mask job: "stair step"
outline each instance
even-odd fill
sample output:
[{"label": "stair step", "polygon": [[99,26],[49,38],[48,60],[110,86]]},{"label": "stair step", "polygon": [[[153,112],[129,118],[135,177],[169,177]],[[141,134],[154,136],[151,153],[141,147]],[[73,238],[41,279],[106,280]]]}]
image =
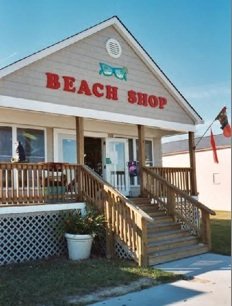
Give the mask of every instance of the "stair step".
[{"label": "stair step", "polygon": [[[158,209],[159,208],[153,205],[149,204],[147,205],[135,205],[137,206],[142,210],[149,214],[152,213],[157,213],[162,212]],[[165,211],[162,211],[163,214],[165,214]]]},{"label": "stair step", "polygon": [[139,203],[141,202],[134,202],[133,200],[133,204],[134,203],[142,208],[143,206],[143,208],[150,207],[157,208],[158,210],[158,205],[154,204],[153,204],[149,201],[143,202]]},{"label": "stair step", "polygon": [[148,258],[149,265],[154,265],[187,257],[205,253],[208,252],[208,248],[206,245],[198,243],[198,239],[187,231],[182,230],[180,224],[174,222],[172,218],[168,216],[165,210],[160,210],[159,205],[156,203],[152,204],[150,199],[141,197],[136,198],[132,198],[133,203],[155,220],[153,223],[148,223],[147,232],[147,250]]},{"label": "stair step", "polygon": [[169,239],[174,239],[180,237],[187,237],[189,236],[189,232],[188,231],[184,231],[180,229],[176,229],[178,230],[165,231],[159,232],[154,235],[148,235],[148,242],[153,241],[161,241]]},{"label": "stair step", "polygon": [[196,237],[192,236],[189,236],[185,237],[180,237],[173,239],[166,239],[162,241],[150,241],[148,244],[148,254],[150,254],[153,252],[158,252],[160,251],[173,249],[183,247],[185,246],[196,245],[198,244],[198,240]]},{"label": "stair step", "polygon": [[134,202],[140,203],[141,201],[141,203],[144,202],[149,202],[149,204],[151,200],[146,197],[135,197],[137,198],[132,198],[130,199]]},{"label": "stair step", "polygon": [[155,222],[150,224],[157,224],[170,222],[172,223],[174,222],[172,217],[167,215],[160,215],[156,216],[153,216],[154,221]]},{"label": "stair step", "polygon": [[156,209],[153,211],[148,213],[153,217],[166,216],[167,216],[167,215],[166,211],[162,210],[156,210]]},{"label": "stair step", "polygon": [[163,232],[173,230],[181,229],[180,226],[180,224],[172,222],[162,222],[158,223],[153,222],[155,223],[149,223],[148,228],[148,235],[152,235],[152,234],[156,235],[159,232]]},{"label": "stair step", "polygon": [[149,265],[155,265],[161,263],[167,262],[192,256],[205,253],[208,252],[208,248],[206,245],[202,244],[199,244],[195,245],[178,248],[175,248],[171,250],[167,250],[161,251],[149,256]]}]

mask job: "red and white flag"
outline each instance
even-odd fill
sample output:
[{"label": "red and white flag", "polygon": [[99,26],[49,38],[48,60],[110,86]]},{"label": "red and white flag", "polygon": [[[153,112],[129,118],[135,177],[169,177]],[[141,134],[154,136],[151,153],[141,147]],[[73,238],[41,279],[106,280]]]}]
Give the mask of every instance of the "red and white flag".
[{"label": "red and white flag", "polygon": [[214,162],[217,163],[219,163],[217,153],[216,145],[214,137],[212,130],[211,128],[210,141],[213,153]]},{"label": "red and white flag", "polygon": [[227,113],[226,111],[226,107],[223,107],[219,114],[218,115],[215,119],[215,120],[219,120],[220,124],[221,124],[221,128],[223,131],[223,135],[226,137],[231,137],[232,133],[231,131],[231,127],[228,121]]}]

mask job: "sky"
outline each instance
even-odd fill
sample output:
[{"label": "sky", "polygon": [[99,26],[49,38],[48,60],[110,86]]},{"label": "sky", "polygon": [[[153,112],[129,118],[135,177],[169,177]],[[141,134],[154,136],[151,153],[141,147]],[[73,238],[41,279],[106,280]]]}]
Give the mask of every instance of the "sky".
[{"label": "sky", "polygon": [[[182,94],[204,120],[205,124],[197,127],[196,137],[202,136],[208,127],[214,120],[224,105],[227,107],[228,118],[231,124],[231,54],[230,27],[231,15],[230,0],[118,0],[114,1],[103,0],[0,0],[0,68],[18,60],[48,46],[97,24],[113,16],[117,16],[134,36]],[[212,127],[214,134],[221,134],[220,123],[215,121]]]}]

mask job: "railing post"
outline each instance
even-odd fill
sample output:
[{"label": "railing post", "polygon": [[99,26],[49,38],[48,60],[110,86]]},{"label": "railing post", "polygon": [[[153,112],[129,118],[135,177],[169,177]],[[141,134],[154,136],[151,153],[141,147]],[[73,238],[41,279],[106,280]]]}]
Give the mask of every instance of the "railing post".
[{"label": "railing post", "polygon": [[82,173],[83,175],[82,169],[81,167],[83,166],[79,165],[77,167],[77,175],[76,173],[77,177],[78,189],[77,200],[81,201],[85,200],[83,198],[83,181],[84,179]]},{"label": "railing post", "polygon": [[175,195],[174,191],[170,190],[168,190],[167,195],[167,203],[168,213],[174,220],[175,218],[175,207],[176,203],[175,199]]},{"label": "railing post", "polygon": [[106,225],[106,256],[107,258],[111,258],[114,257],[114,238],[112,228],[112,207],[111,198],[109,194],[104,190],[103,198],[104,204],[104,212],[106,219],[107,224]]},{"label": "railing post", "polygon": [[208,212],[202,211],[202,228],[201,232],[202,242],[208,245],[209,250],[211,250],[212,245],[211,244],[211,235],[210,220],[210,216]]},{"label": "railing post", "polygon": [[148,266],[147,246],[147,222],[142,216],[141,221],[141,225],[140,223],[141,229],[141,236],[139,237],[139,241],[140,240],[138,245],[139,247],[139,266],[143,266],[144,267]]},{"label": "railing post", "polygon": [[144,183],[143,178],[144,180],[143,172],[143,168],[145,165],[145,131],[144,126],[140,125],[138,125],[138,154],[139,166],[140,184],[140,190],[141,196],[144,192]]}]

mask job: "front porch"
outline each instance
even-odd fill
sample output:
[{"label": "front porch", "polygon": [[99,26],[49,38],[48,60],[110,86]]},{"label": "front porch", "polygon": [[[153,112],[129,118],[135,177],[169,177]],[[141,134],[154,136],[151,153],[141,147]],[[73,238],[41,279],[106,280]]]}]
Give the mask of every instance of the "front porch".
[{"label": "front porch", "polygon": [[[165,261],[173,258],[204,252],[210,249],[210,238],[209,215],[215,213],[192,197],[191,176],[191,169],[185,168],[169,168],[143,167],[140,171],[143,183],[142,196],[139,201],[126,197],[86,166],[82,165],[62,163],[45,163],[41,164],[15,163],[0,163],[0,209],[6,207],[29,206],[42,206],[68,203],[79,202],[85,202],[95,206],[104,213],[107,221],[106,238],[106,257],[115,257],[115,243],[118,243],[123,250],[140,265],[147,265]],[[184,243],[183,232],[185,236],[187,232],[197,238],[192,247],[188,247],[188,252],[183,249],[181,254],[170,255],[168,250],[169,246],[162,246],[163,252],[156,240],[160,233],[160,225],[167,230],[170,236],[170,231],[179,232],[177,239],[182,238],[171,245],[172,249]],[[163,239],[168,241],[167,233],[163,232]],[[203,242],[202,249],[197,241]],[[155,241],[151,243],[151,234]]]}]

